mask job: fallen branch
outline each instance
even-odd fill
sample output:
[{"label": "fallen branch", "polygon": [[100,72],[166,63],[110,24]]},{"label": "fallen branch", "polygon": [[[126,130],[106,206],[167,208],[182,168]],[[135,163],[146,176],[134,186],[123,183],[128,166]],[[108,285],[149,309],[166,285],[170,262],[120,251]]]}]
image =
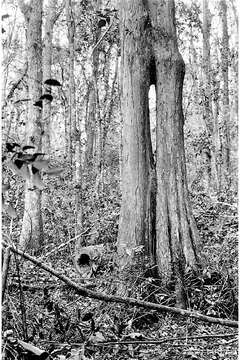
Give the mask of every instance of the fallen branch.
[{"label": "fallen branch", "polygon": [[[93,342],[86,344],[89,346],[99,346],[120,345],[126,345],[133,344],[137,345],[160,344],[177,341],[185,340],[202,340],[206,339],[206,340],[214,338],[221,339],[238,336],[238,333],[234,333],[230,334],[212,334],[189,336],[175,337],[171,337],[161,338],[157,340],[154,340],[150,338],[147,338],[144,340],[112,341],[101,342],[91,343]],[[56,341],[48,340],[40,340],[41,343],[49,343],[53,345],[62,346],[81,346],[84,344],[82,343],[60,343]],[[237,337],[236,339],[232,339],[228,341],[228,343],[233,342],[238,340]]]},{"label": "fallen branch", "polygon": [[238,327],[238,323],[237,321],[219,318],[210,317],[190,310],[186,310],[174,307],[167,306],[153,303],[132,298],[125,298],[118,296],[113,295],[109,295],[102,293],[93,291],[86,288],[77,284],[65,276],[58,272],[52,268],[46,265],[34,257],[17,249],[17,248],[13,246],[8,246],[10,245],[3,241],[3,245],[10,247],[11,251],[12,251],[35,264],[46,271],[58,278],[64,282],[70,287],[74,289],[79,295],[96,299],[108,302],[113,302],[136,306],[142,307],[155,310],[158,312],[162,312],[165,311],[197,319],[205,322],[218,324],[231,327]]},{"label": "fallen branch", "polygon": [[236,336],[238,335],[238,333],[235,333],[231,334],[224,334],[202,335],[190,336],[174,337],[164,338],[156,340],[151,339],[141,340],[135,340],[118,341],[100,342],[94,343],[89,345],[97,346],[101,346],[120,345],[135,345],[162,344],[168,342],[180,341],[185,340],[185,341],[192,340],[197,340],[215,338],[226,338]]}]

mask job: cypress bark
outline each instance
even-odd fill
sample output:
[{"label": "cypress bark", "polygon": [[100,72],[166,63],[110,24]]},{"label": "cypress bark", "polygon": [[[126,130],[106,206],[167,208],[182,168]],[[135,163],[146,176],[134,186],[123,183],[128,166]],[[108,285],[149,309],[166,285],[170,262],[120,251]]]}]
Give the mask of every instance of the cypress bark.
[{"label": "cypress bark", "polygon": [[156,236],[157,240],[156,249],[157,264],[163,283],[167,284],[174,279],[178,307],[185,307],[183,276],[186,267],[197,267],[197,258],[195,244],[198,239],[196,227],[192,214],[189,200],[186,176],[186,167],[183,130],[184,122],[182,107],[182,93],[185,70],[184,62],[178,50],[175,20],[175,8],[173,0],[166,1],[162,0],[158,2],[153,1],[149,2],[149,7],[152,29],[153,27],[152,42],[156,69],[157,129],[157,162],[156,166],[157,178]]},{"label": "cypress bark", "polygon": [[[182,107],[182,91],[185,68],[183,60],[178,49],[176,31],[174,1],[145,1],[137,0],[130,2],[126,1],[121,2],[121,49],[122,53],[121,76],[121,108],[123,120],[122,141],[122,203],[120,217],[118,243],[118,251],[121,268],[131,264],[134,257],[134,248],[139,245],[143,245],[145,250],[156,263],[163,283],[167,284],[174,281],[178,306],[185,307],[183,278],[186,267],[197,268],[198,262],[195,246],[198,236],[190,205],[187,186],[183,128],[184,122]],[[149,119],[148,93],[150,84],[156,84],[156,93],[157,141],[156,158],[157,196],[155,205],[154,192],[154,165],[152,153]]]},{"label": "cypress bark", "polygon": [[152,182],[154,170],[152,148],[150,134],[149,113],[148,94],[150,83],[150,69],[151,55],[148,40],[148,30],[146,26],[148,17],[148,13],[142,1],[128,1],[126,0],[121,2],[120,10],[121,38],[121,109],[123,122],[122,133],[122,161],[121,165],[122,177],[122,200],[119,225],[118,244],[118,250],[120,265],[121,268],[131,265],[134,254],[134,248],[142,244],[147,251],[152,251],[154,240],[154,232],[152,228],[153,220],[153,209],[151,206],[152,186]]}]

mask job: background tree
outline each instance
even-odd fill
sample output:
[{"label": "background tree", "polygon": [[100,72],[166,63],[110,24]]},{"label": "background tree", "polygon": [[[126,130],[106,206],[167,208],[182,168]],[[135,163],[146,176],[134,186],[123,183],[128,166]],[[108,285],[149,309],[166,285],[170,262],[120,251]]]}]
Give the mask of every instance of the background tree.
[{"label": "background tree", "polygon": [[208,6],[208,0],[203,0],[203,23],[202,27],[203,39],[203,52],[202,56],[203,60],[203,92],[202,99],[203,103],[204,115],[203,113],[206,129],[206,136],[209,142],[209,149],[206,149],[205,153],[206,169],[206,180],[209,182],[208,187],[213,186],[214,189],[219,188],[218,180],[218,176],[216,166],[216,151],[214,142],[217,131],[215,124],[213,120],[212,99],[212,70],[211,63],[210,40],[211,16]]},{"label": "background tree", "polygon": [[[43,47],[43,58],[42,62],[43,74],[43,82],[51,78],[52,56],[52,48],[53,28],[57,18],[56,9],[57,2],[52,0],[49,3],[45,10],[47,14],[45,22],[44,30]],[[43,105],[42,118],[44,135],[43,138],[43,153],[49,153],[51,146],[51,126],[50,128],[51,121],[51,100],[47,99],[43,99]],[[51,94],[51,87],[45,85],[43,89],[44,93]]]},{"label": "background tree", "polygon": [[[24,15],[27,27],[27,40],[28,72],[28,93],[33,102],[38,101],[42,93],[42,10],[42,1],[32,0],[30,4],[26,5],[23,1],[19,1],[19,5]],[[25,207],[20,240],[20,244],[23,248],[28,247],[36,251],[41,247],[43,240],[42,218],[41,211],[41,190],[38,188],[34,188],[33,177],[31,173],[31,178],[26,180],[25,191]],[[28,110],[28,116],[25,129],[26,133],[25,140],[25,144],[32,146],[40,152],[41,152],[41,141],[42,119],[41,108],[38,106],[34,106],[32,102],[30,102]]]},{"label": "background tree", "polygon": [[69,141],[71,145],[69,149],[70,163],[73,162],[75,189],[75,235],[77,236],[80,232],[82,228],[81,201],[81,158],[81,149],[80,132],[79,125],[77,119],[76,95],[75,86],[75,27],[74,10],[74,6],[70,0],[66,1],[66,16],[68,31],[69,60],[69,81],[68,102],[69,106],[68,111],[69,137]]},{"label": "background tree", "polygon": [[223,163],[222,167],[223,167],[222,171],[223,177],[223,187],[227,186],[228,182],[228,176],[230,164],[230,142],[229,127],[230,119],[229,96],[229,65],[228,67],[229,59],[228,61],[229,53],[229,37],[228,32],[227,9],[227,5],[226,1],[222,0],[220,2],[220,14],[222,25],[221,53],[221,68],[223,80],[223,92],[222,96],[223,116],[222,143],[222,153]]}]

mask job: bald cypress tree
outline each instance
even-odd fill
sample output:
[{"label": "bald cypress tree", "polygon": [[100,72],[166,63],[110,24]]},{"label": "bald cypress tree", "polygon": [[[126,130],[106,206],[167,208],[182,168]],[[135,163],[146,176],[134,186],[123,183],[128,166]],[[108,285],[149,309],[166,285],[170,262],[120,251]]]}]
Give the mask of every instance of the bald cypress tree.
[{"label": "bald cypress tree", "polygon": [[[182,92],[185,69],[185,65],[178,49],[176,30],[174,0],[151,1],[135,0],[130,2],[126,0],[121,2],[121,49],[122,53],[121,90],[121,106],[123,121],[122,146],[123,150],[122,159],[122,202],[119,227],[118,246],[121,267],[131,265],[134,254],[134,248],[139,245],[143,245],[146,251],[157,264],[159,274],[164,284],[174,282],[175,286],[177,302],[179,306],[185,307],[183,278],[186,267],[196,267],[198,262],[195,245],[198,236],[190,205],[187,186],[183,130],[184,122],[182,107]],[[156,156],[156,175],[157,181],[156,203],[154,197],[154,163],[152,154],[149,115],[148,91],[151,84],[155,84],[156,90],[157,151]]]}]

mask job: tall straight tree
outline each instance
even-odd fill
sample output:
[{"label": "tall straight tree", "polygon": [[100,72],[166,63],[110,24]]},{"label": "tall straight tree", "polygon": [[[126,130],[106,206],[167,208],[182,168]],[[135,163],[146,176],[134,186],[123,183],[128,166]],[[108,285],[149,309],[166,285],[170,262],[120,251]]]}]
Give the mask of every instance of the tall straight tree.
[{"label": "tall straight tree", "polygon": [[[53,30],[54,24],[56,20],[56,7],[57,3],[56,0],[50,0],[47,7],[47,14],[45,22],[44,32],[43,49],[43,82],[51,78],[52,54],[52,46]],[[50,150],[50,129],[51,107],[51,102],[46,99],[43,102],[43,126],[44,130],[43,143],[43,151],[47,154]],[[45,92],[51,93],[51,87],[46,87]]]},{"label": "tall straight tree", "polygon": [[[33,102],[38,100],[42,93],[42,0],[31,0],[30,3],[19,0],[19,6],[24,15],[27,27],[27,48],[28,68],[27,72],[28,78],[28,87],[29,97],[34,101],[29,104],[28,113],[26,124],[26,133],[25,140],[26,144],[35,146],[39,152],[41,149],[41,141],[42,119],[41,110],[38,106],[33,106]],[[20,245],[23,247],[28,247],[38,251],[43,241],[41,207],[41,190],[34,188],[32,178],[26,181],[25,191],[24,212],[20,241]]]},{"label": "tall straight tree", "polygon": [[91,81],[89,81],[87,95],[87,102],[86,117],[85,124],[86,140],[85,161],[85,166],[92,170],[94,154],[95,134],[96,130],[95,117],[96,108],[95,99],[94,87]]},{"label": "tall straight tree", "polygon": [[223,112],[223,119],[222,142],[222,147],[223,145],[222,151],[223,167],[222,171],[223,177],[223,185],[227,185],[228,180],[227,179],[229,174],[230,156],[230,142],[229,127],[230,119],[229,96],[229,59],[228,61],[229,53],[229,37],[228,32],[227,9],[227,2],[224,0],[220,0],[220,15],[222,23],[221,62],[221,66],[223,81],[223,94],[222,98]]},{"label": "tall straight tree", "polygon": [[72,1],[68,0],[66,2],[66,16],[68,36],[69,52],[69,72],[68,95],[68,133],[69,131],[68,138],[68,153],[69,161],[72,166],[73,162],[73,149],[74,143],[73,139],[76,135],[76,108],[75,89],[74,66],[75,61],[74,56],[75,48],[74,43],[75,29],[75,25],[73,16]]},{"label": "tall straight tree", "polygon": [[154,166],[150,134],[149,111],[148,95],[150,84],[151,54],[148,39],[149,32],[147,20],[148,18],[148,12],[142,0],[132,0],[134,1],[122,0],[120,4],[121,60],[121,109],[123,125],[122,130],[122,200],[119,224],[118,245],[118,250],[121,268],[131,265],[134,254],[134,248],[142,244],[153,255],[154,232],[152,228],[154,215],[151,204],[152,198],[152,182],[154,171]]},{"label": "tall straight tree", "polygon": [[68,110],[68,115],[69,121],[68,121],[71,126],[69,130],[72,134],[71,139],[73,154],[73,158],[75,190],[75,236],[81,232],[82,226],[82,210],[81,201],[82,183],[81,152],[80,135],[79,124],[78,124],[76,111],[77,111],[76,95],[75,74],[74,75],[75,67],[75,29],[74,10],[75,12],[74,3],[70,0],[66,0],[66,14],[68,33],[69,62],[69,68],[68,101],[69,105]]},{"label": "tall straight tree", "polygon": [[[86,141],[85,158],[85,162],[84,167],[91,173],[94,178],[96,178],[98,171],[98,160],[99,146],[98,148],[99,140],[99,112],[98,85],[99,63],[99,53],[97,45],[101,31],[97,25],[98,19],[96,15],[92,24],[92,45],[91,68],[91,74],[88,80],[87,103],[87,107],[85,123]],[[91,11],[98,12],[102,0],[94,0],[91,5]]]},{"label": "tall straight tree", "polygon": [[203,115],[205,123],[207,138],[210,144],[209,149],[206,149],[205,154],[206,164],[206,168],[207,188],[213,187],[215,190],[219,188],[219,182],[217,170],[216,150],[217,144],[217,138],[216,140],[218,129],[217,130],[218,124],[214,120],[213,116],[212,101],[212,74],[211,63],[210,40],[211,16],[208,5],[208,0],[203,0],[203,24],[202,28],[203,38],[203,50],[202,54],[203,60],[203,66],[202,70],[203,74]]}]

